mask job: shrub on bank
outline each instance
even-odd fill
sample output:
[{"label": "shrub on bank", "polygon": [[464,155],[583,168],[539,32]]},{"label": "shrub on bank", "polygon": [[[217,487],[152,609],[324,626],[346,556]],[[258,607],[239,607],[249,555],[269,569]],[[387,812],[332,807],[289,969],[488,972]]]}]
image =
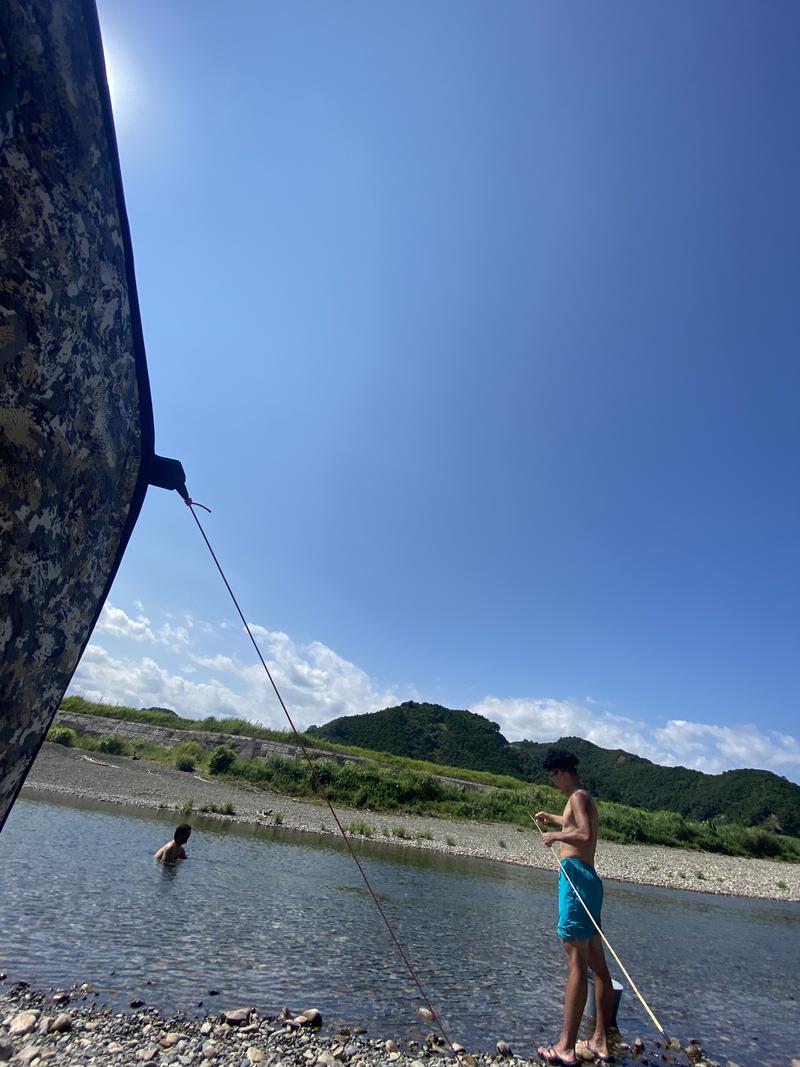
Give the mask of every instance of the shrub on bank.
[{"label": "shrub on bank", "polygon": [[97,746],[97,751],[107,754],[122,756],[129,755],[131,750],[129,743],[124,739],[114,735],[107,735],[100,739]]},{"label": "shrub on bank", "polygon": [[49,742],[67,747],[73,747],[76,739],[76,732],[68,727],[56,726],[49,729],[46,739]]},{"label": "shrub on bank", "polygon": [[179,743],[172,751],[174,764],[177,769],[186,772],[192,772],[196,770],[197,766],[203,763],[206,755],[202,745],[195,741],[190,740]]},{"label": "shrub on bank", "polygon": [[225,746],[219,746],[214,749],[209,758],[209,772],[215,775],[231,773],[234,769],[236,762],[236,756],[233,750]]}]

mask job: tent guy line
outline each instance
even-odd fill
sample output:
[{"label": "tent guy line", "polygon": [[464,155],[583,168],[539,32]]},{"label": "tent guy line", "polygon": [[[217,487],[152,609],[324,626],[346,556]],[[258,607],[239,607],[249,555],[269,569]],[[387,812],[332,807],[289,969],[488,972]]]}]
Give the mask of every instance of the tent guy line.
[{"label": "tent guy line", "polygon": [[210,509],[193,501],[187,494],[183,499],[189,509],[258,657],[313,777],[318,793],[324,800],[355,864],[400,956],[403,961],[427,1008],[424,1017],[437,1025],[457,1062],[467,1067],[473,1059],[453,1044],[442,1021],[426,992],[409,957],[400,941],[377,896],[328,795],[291,716],[223,569],[195,510],[196,507],[202,507],[210,513]]}]

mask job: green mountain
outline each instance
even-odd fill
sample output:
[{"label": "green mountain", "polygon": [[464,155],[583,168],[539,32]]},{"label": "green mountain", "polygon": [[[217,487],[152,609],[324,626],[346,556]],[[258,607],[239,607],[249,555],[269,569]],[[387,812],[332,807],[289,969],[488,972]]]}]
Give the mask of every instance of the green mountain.
[{"label": "green mountain", "polygon": [[651,810],[672,810],[692,819],[728,821],[800,836],[800,787],[768,771],[745,769],[713,775],[681,767],[665,767],[620,749],[607,750],[580,738],[566,737],[548,744],[528,741],[508,743],[496,724],[472,712],[412,701],[369,714],[342,717],[306,732],[335,742],[453,766],[512,775],[538,784],[549,781],[541,765],[545,754],[552,745],[568,748],[579,757],[581,778],[597,798]]},{"label": "green mountain", "polygon": [[452,710],[435,704],[410,702],[372,713],[337,718],[320,727],[311,726],[305,733],[339,743],[446,765],[525,777],[526,760],[515,752],[500,732],[498,725],[477,714],[464,710]]}]

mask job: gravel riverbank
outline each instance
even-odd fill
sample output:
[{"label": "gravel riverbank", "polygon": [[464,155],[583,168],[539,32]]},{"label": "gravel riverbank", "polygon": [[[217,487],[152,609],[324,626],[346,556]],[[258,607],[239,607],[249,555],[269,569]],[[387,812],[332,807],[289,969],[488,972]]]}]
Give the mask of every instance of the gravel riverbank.
[{"label": "gravel riverbank", "polygon": [[[276,824],[302,831],[337,832],[325,804],[240,787],[146,761],[96,754],[45,743],[28,777],[23,794],[32,797],[52,795],[179,811],[191,801],[195,813],[204,807],[232,805],[238,822]],[[743,858],[649,845],[623,845],[600,841],[596,864],[602,878],[691,890],[788,901],[800,901],[800,865],[768,860]],[[535,830],[527,831],[505,824],[471,822],[405,814],[383,814],[362,810],[336,808],[343,825],[364,824],[371,828],[373,838],[396,845],[489,859],[551,870],[556,861],[541,843]]]},{"label": "gravel riverbank", "polygon": [[[139,1067],[143,1062],[175,1067],[344,1067],[442,1067],[457,1061],[432,1032],[423,1043],[407,1042],[404,1047],[391,1039],[373,1038],[357,1027],[326,1035],[320,1014],[312,1007],[294,1017],[287,1008],[274,1018],[263,1018],[249,1006],[230,1008],[201,1020],[161,1017],[155,1008],[120,1014],[93,1002],[94,993],[90,985],[44,994],[29,990],[23,982],[0,992],[0,1060],[40,1067],[101,1067]],[[631,1045],[623,1043],[616,1046],[617,1064],[690,1063],[698,1067],[723,1067],[717,1061],[707,1060],[699,1043],[691,1040],[683,1049],[676,1040],[671,1047],[638,1039]],[[459,1045],[452,1045],[462,1067],[505,1067],[541,1061],[534,1055],[519,1054],[501,1039],[493,1052],[470,1053]],[[741,1067],[733,1061],[727,1061],[727,1067]]]}]

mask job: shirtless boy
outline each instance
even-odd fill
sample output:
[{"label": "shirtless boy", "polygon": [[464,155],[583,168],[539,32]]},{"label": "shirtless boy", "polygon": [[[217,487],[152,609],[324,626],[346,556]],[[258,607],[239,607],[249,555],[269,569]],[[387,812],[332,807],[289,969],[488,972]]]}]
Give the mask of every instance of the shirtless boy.
[{"label": "shirtless boy", "polygon": [[[607,1021],[611,1018],[613,995],[611,979],[605,959],[602,940],[562,870],[559,876],[559,918],[557,932],[564,945],[568,972],[565,994],[563,1028],[558,1041],[551,1045],[539,1047],[536,1052],[548,1063],[571,1067],[579,1062],[577,1053],[589,1052],[592,1058],[607,1062],[611,1061],[607,1039]],[[551,749],[542,763],[552,784],[568,797],[562,816],[541,811],[535,815],[537,821],[556,825],[560,829],[542,834],[545,846],[561,843],[561,863],[599,926],[603,896],[603,885],[594,868],[598,821],[596,805],[581,783],[576,772],[578,758],[564,749]],[[594,1033],[588,1041],[575,1043],[586,1000],[588,986],[587,967],[592,969],[594,976],[596,1008]]]},{"label": "shirtless boy", "polygon": [[166,864],[173,864],[178,860],[187,858],[187,854],[184,847],[191,833],[191,826],[187,824],[181,824],[176,827],[173,839],[161,847],[153,856],[158,862]]}]

